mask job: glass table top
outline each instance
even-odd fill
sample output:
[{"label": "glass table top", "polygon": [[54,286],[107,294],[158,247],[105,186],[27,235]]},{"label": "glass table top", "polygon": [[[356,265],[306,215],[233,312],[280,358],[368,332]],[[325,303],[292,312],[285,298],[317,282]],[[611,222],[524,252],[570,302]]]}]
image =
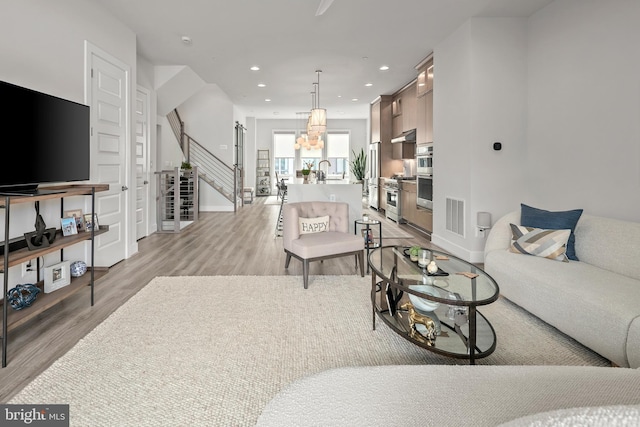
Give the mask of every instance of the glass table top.
[{"label": "glass table top", "polygon": [[[489,304],[497,299],[499,294],[499,288],[496,282],[480,268],[466,261],[446,253],[426,248],[421,248],[427,252],[424,262],[411,261],[409,248],[405,246],[385,246],[372,250],[368,257],[369,264],[376,274],[392,283],[400,289],[430,301],[440,302],[450,305],[476,306]],[[438,271],[433,274],[428,273],[425,263],[435,261]]]}]

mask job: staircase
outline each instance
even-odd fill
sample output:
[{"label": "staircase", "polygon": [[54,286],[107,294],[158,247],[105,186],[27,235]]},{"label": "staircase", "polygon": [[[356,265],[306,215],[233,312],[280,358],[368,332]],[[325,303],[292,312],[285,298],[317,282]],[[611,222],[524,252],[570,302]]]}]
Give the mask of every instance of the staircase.
[{"label": "staircase", "polygon": [[242,170],[236,166],[232,167],[229,166],[184,132],[184,123],[181,119],[176,108],[167,115],[169,122],[187,161],[198,167],[198,174],[199,178],[222,195],[234,205],[234,212],[236,211],[238,204],[242,205],[243,201],[242,196]]}]

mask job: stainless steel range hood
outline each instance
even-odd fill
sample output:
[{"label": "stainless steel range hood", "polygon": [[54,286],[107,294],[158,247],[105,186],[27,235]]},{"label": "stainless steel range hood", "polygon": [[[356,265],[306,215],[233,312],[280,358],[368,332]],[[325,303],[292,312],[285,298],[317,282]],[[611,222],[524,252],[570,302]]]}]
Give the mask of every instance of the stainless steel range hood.
[{"label": "stainless steel range hood", "polygon": [[415,143],[416,141],[416,129],[411,129],[413,130],[406,131],[404,132],[400,135],[392,139],[391,138],[391,143]]}]

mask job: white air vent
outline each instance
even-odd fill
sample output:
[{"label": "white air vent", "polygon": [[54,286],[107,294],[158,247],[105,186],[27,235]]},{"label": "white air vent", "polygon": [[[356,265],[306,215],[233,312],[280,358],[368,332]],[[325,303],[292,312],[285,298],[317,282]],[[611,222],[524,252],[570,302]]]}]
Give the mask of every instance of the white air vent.
[{"label": "white air vent", "polygon": [[464,201],[447,197],[446,200],[446,230],[450,231],[463,237],[464,237]]}]

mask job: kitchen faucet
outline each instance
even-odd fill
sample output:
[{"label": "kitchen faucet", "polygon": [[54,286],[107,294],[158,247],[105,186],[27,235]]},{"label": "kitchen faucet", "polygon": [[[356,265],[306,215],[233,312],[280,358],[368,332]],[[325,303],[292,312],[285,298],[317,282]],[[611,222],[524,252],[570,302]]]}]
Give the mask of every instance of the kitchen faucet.
[{"label": "kitchen faucet", "polygon": [[323,183],[326,179],[326,175],[325,172],[320,169],[320,165],[324,162],[326,162],[330,168],[331,164],[328,160],[321,160],[318,164],[318,169],[317,180],[319,181],[323,181]]}]

